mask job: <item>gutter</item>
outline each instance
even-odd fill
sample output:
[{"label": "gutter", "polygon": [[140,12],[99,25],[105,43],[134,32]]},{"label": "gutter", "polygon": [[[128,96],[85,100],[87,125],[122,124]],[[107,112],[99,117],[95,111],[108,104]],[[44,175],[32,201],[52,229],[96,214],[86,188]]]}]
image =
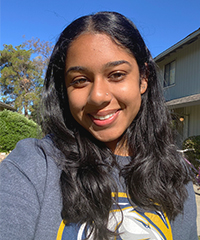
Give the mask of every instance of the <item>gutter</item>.
[{"label": "gutter", "polygon": [[199,29],[192,33],[182,40],[177,43],[160,54],[154,58],[155,62],[159,62],[163,60],[165,57],[173,52],[174,52],[178,49],[182,48],[184,45],[189,44],[197,40],[200,35],[200,27]]}]

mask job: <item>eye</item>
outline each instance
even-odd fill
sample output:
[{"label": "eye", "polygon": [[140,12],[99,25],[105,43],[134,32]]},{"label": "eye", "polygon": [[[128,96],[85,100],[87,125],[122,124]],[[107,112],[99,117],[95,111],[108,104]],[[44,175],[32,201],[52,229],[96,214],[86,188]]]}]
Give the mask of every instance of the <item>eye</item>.
[{"label": "eye", "polygon": [[123,80],[126,76],[126,73],[125,72],[117,71],[118,72],[113,72],[109,75],[109,79],[112,81],[119,81]]},{"label": "eye", "polygon": [[86,86],[89,81],[88,79],[84,77],[79,77],[81,78],[75,78],[71,81],[70,86],[73,86],[79,88]]}]

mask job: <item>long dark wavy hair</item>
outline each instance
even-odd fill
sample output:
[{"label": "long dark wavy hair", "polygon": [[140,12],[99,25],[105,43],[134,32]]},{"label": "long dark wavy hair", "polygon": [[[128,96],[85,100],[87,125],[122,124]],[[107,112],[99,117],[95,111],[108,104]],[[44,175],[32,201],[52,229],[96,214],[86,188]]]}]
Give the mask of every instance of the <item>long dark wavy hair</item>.
[{"label": "long dark wavy hair", "polygon": [[112,167],[116,164],[114,154],[102,143],[97,140],[74,120],[70,112],[64,76],[65,72],[65,62],[70,44],[80,35],[87,32],[107,34],[115,42],[132,53],[138,64],[141,77],[146,76],[148,80],[148,88],[142,96],[141,107],[136,117],[122,136],[128,145],[131,159],[130,163],[120,170],[125,180],[127,191],[131,201],[144,209],[164,211],[172,221],[183,209],[183,205],[187,195],[185,184],[189,181],[188,170],[179,156],[173,143],[170,118],[166,108],[157,74],[156,65],[139,32],[133,23],[121,14],[114,12],[100,12],[95,14],[82,17],[71,23],[61,34],[54,48],[47,70],[42,98],[42,126],[45,134],[50,134],[55,145],[64,155],[57,160],[62,167],[61,186],[63,201],[62,217],[66,223],[86,223],[86,228],[90,227],[95,239],[107,239],[113,234],[107,228],[109,213],[115,200],[111,196],[111,192],[117,191],[116,183],[111,176]]}]

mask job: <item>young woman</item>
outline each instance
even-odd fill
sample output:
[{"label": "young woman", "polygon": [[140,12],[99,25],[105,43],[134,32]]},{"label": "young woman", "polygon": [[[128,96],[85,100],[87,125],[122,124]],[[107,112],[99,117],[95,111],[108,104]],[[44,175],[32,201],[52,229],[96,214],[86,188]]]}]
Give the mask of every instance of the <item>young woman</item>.
[{"label": "young woman", "polygon": [[194,194],[188,170],[184,162],[180,157],[173,142],[170,124],[170,118],[165,106],[155,64],[140,34],[133,23],[120,14],[113,12],[101,12],[93,15],[81,17],[70,24],[61,34],[52,54],[47,71],[42,98],[42,126],[46,136],[43,140],[27,139],[19,142],[14,151],[1,163],[1,229],[2,239],[99,239],[160,239],[189,240],[197,239],[196,228],[196,208]]}]

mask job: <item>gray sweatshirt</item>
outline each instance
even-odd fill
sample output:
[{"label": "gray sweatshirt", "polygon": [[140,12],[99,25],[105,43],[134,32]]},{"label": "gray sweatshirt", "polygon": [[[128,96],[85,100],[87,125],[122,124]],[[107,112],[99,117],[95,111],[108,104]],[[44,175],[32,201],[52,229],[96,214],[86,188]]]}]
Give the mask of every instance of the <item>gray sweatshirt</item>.
[{"label": "gray sweatshirt", "polygon": [[[18,240],[62,240],[73,240],[85,239],[84,226],[77,226],[74,224],[64,225],[61,218],[62,200],[59,182],[61,171],[53,158],[49,153],[54,149],[50,137],[47,137],[41,140],[31,139],[26,139],[19,142],[16,147],[0,165],[0,239],[5,240],[9,240],[13,239]],[[146,212],[136,206],[132,206],[128,200],[125,191],[122,186],[119,186],[119,204],[123,212],[124,219],[119,231],[123,233],[119,239],[139,239],[143,238],[154,239],[172,239],[171,230],[174,240],[197,240],[196,221],[196,205],[192,182],[187,185],[189,196],[185,204],[184,213],[177,216],[175,220],[171,224],[162,212]],[[116,227],[116,221],[122,220],[118,210],[113,205],[109,220],[109,229]],[[126,163],[129,158],[117,156],[119,162]],[[118,179],[117,170],[112,171]],[[42,149],[37,145],[43,145]]]}]

